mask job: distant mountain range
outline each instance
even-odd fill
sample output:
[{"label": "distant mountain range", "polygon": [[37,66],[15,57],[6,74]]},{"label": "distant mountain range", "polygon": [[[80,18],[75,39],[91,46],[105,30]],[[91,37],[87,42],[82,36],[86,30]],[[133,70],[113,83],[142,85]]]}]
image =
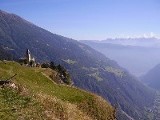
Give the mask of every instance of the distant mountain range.
[{"label": "distant mountain range", "polygon": [[[95,50],[88,46],[75,40],[64,37],[59,35],[53,34],[27,21],[16,15],[7,13],[0,10],[0,47],[6,52],[12,55],[17,59],[24,56],[26,49],[30,49],[30,50],[38,62],[47,61],[53,61],[57,64],[62,64],[68,70],[71,75],[74,85],[81,88],[98,94],[103,97],[114,105],[118,105],[121,110],[118,114],[119,120],[126,120],[130,118],[145,120],[147,119],[145,108],[151,105],[153,101],[154,97],[154,92],[140,82],[133,76],[124,69],[119,66],[115,61],[111,60]],[[0,59],[4,59],[3,57]]]},{"label": "distant mountain range", "polygon": [[116,61],[123,67],[130,71],[133,74],[137,76],[140,76],[146,73],[147,72],[156,65],[160,63],[160,54],[159,56],[160,50],[160,40],[156,38],[135,38],[125,39],[127,38],[121,39],[123,38],[119,39],[118,38],[116,39],[110,39],[102,41],[97,41],[85,40],[81,41],[81,42],[86,44],[104,54],[108,57]]},{"label": "distant mountain range", "polygon": [[118,38],[112,39],[114,38],[109,38],[105,40],[100,40],[102,41],[98,40],[94,40],[94,42],[103,43],[109,43],[122,45],[129,46],[127,45],[132,46],[147,47],[160,47],[160,39],[153,37],[148,38],[142,37],[138,37],[140,38]]}]

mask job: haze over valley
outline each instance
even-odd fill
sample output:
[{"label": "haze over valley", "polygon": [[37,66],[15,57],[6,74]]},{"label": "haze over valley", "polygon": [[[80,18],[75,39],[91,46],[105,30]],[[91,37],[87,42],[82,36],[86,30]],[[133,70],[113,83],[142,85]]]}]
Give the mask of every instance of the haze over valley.
[{"label": "haze over valley", "polygon": [[96,40],[92,41],[93,40],[82,40],[81,42],[86,44],[97,50],[105,55],[119,63],[120,65],[128,70],[134,75],[138,77],[142,76],[159,63],[160,59],[159,52],[160,54],[160,39],[156,38],[152,37],[154,38],[123,38],[109,39],[100,41]]}]

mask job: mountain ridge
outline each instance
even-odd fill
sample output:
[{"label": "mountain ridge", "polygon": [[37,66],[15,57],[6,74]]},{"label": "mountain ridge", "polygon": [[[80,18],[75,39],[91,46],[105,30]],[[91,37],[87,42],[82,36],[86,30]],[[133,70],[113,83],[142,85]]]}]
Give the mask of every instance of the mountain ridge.
[{"label": "mountain ridge", "polygon": [[160,90],[160,74],[159,76],[160,70],[160,64],[157,65],[150,70],[145,74],[140,77],[142,81],[143,82],[149,86],[150,87],[157,90]]},{"label": "mountain ridge", "polygon": [[[160,39],[155,37],[151,37],[147,38],[145,37],[141,37],[135,38],[137,37],[133,38],[135,37],[131,38],[108,38],[105,40],[78,40],[83,42],[86,42],[84,41],[90,42],[92,41],[98,43],[109,43],[123,45],[137,46],[146,47],[151,47],[157,45],[155,44],[160,44]],[[159,47],[160,45],[156,46]]]}]

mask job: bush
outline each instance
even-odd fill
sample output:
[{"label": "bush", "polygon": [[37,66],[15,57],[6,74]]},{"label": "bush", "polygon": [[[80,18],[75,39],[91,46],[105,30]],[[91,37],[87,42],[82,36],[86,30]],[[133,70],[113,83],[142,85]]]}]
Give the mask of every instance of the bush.
[{"label": "bush", "polygon": [[41,67],[44,68],[49,68],[50,66],[50,64],[48,63],[45,63],[41,64]]}]

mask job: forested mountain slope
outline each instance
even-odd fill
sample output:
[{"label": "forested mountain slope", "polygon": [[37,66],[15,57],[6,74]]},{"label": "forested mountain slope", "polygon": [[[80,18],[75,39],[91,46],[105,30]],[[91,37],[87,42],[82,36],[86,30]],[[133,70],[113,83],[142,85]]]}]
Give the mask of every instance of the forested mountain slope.
[{"label": "forested mountain slope", "polygon": [[160,64],[157,65],[147,72],[145,75],[141,76],[142,81],[148,85],[149,86],[157,90],[160,90]]}]

